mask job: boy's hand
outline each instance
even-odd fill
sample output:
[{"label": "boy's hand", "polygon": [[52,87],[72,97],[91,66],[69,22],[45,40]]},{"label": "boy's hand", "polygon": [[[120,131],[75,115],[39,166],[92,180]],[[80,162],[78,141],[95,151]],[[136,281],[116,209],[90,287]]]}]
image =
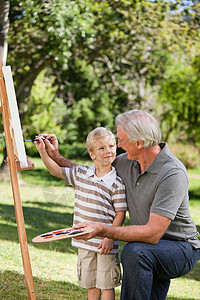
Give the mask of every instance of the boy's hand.
[{"label": "boy's hand", "polygon": [[58,141],[55,134],[49,134],[41,133],[43,134],[39,134],[38,137],[40,137],[44,139],[44,142],[46,146],[46,150],[50,157],[54,158],[53,159],[57,156],[59,152],[58,151]]},{"label": "boy's hand", "polygon": [[45,151],[45,145],[43,139],[41,137],[37,136],[38,141],[35,141],[34,144],[35,144],[38,151],[38,152]]},{"label": "boy's hand", "polygon": [[100,255],[105,254],[109,254],[110,252],[114,247],[114,242],[113,240],[108,238],[104,238],[100,244],[99,245],[97,249],[98,249],[102,248],[101,249]]}]

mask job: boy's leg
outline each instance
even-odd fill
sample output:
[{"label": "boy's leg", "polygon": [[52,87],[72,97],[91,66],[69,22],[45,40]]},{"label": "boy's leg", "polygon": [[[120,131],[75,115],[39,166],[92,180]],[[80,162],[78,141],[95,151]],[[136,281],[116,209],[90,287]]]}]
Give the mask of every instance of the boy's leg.
[{"label": "boy's leg", "polygon": [[88,291],[88,300],[100,300],[101,294],[101,290],[96,288],[89,288]]},{"label": "boy's leg", "polygon": [[115,300],[115,290],[113,289],[109,289],[105,290],[102,290],[102,300]]},{"label": "boy's leg", "polygon": [[[121,284],[121,276],[120,263],[118,255],[112,254],[101,255],[98,252],[97,257],[97,272],[96,283],[96,287],[102,290],[106,296],[107,290],[115,290],[113,289]],[[105,289],[105,293],[104,292]]]},{"label": "boy's leg", "polygon": [[176,241],[160,240],[158,244],[155,245],[137,242],[129,243],[125,246],[122,252],[123,278],[122,284],[121,299],[124,300],[134,299],[141,300],[163,300],[165,299],[169,288],[170,278],[178,277],[186,274],[194,267],[198,260],[200,254],[200,250],[195,250],[189,243]]},{"label": "boy's leg", "polygon": [[83,288],[89,289],[92,288],[96,288],[96,274],[97,260],[97,256],[95,252],[89,251],[82,249],[78,249],[78,256],[77,269],[78,281],[78,285]]}]

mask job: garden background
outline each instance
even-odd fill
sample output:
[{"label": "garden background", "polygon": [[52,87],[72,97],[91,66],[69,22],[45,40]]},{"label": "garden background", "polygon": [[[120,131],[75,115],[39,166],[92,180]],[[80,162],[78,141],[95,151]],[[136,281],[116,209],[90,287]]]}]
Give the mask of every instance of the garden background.
[{"label": "garden background", "polygon": [[[200,158],[200,1],[150,1],[129,0],[101,1],[81,0],[77,1],[59,0],[40,0],[4,1],[0,0],[0,52],[4,64],[11,65],[15,86],[24,138],[33,138],[38,132],[51,132],[57,135],[61,153],[66,157],[86,163],[88,156],[84,143],[88,132],[97,126],[105,126],[115,132],[115,115],[130,109],[145,109],[154,115],[160,124],[164,141],[168,142],[171,150],[186,166],[190,175],[190,198],[191,214],[200,230]],[[78,287],[76,281],[76,266],[77,250],[71,247],[69,240],[35,245],[31,241],[36,234],[71,225],[73,216],[73,190],[69,188],[65,190],[63,182],[51,177],[45,169],[32,143],[26,143],[27,154],[35,163],[35,169],[19,173],[20,187],[36,292],[39,299],[86,299],[86,292]],[[6,155],[2,120],[0,126],[0,146],[2,163],[0,173],[1,185],[0,206],[0,299],[26,299],[26,294],[11,189],[7,171],[7,165],[3,162]],[[199,262],[195,269],[189,274],[180,279],[173,279],[168,299],[200,299],[200,267]],[[127,215],[126,224],[130,221]],[[119,299],[119,288],[116,295]],[[122,242],[119,249],[123,248]]]}]

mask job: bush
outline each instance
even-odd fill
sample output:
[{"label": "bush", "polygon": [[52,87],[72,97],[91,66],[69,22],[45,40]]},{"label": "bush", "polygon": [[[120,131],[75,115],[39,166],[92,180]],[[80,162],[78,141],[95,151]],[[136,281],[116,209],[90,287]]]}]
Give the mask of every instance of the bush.
[{"label": "bush", "polygon": [[75,159],[86,160],[90,159],[90,157],[89,155],[86,147],[85,144],[74,144],[76,145],[62,144],[64,145],[59,145],[59,150],[61,155],[69,159]]},{"label": "bush", "polygon": [[[59,144],[59,151],[61,155],[69,159],[75,159],[86,160],[90,159],[86,146],[83,144],[77,144],[73,145],[65,144]],[[30,142],[25,145],[26,149],[26,152],[27,156],[32,157],[38,157],[40,156],[36,148],[35,144],[34,144]]]},{"label": "bush", "polygon": [[36,148],[36,145],[35,144],[31,142],[27,142],[26,144],[25,142],[25,147],[26,155],[29,157],[40,157],[40,156]]},{"label": "bush", "polygon": [[200,166],[200,149],[194,146],[194,145],[178,143],[177,144],[169,145],[169,147],[172,153],[178,157],[180,159],[187,169],[199,168]]}]

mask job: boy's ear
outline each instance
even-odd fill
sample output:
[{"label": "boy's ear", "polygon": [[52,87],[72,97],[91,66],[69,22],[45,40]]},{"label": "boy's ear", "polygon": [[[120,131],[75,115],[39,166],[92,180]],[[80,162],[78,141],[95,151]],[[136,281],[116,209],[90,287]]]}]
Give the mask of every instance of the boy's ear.
[{"label": "boy's ear", "polygon": [[89,151],[89,154],[92,160],[96,159],[95,158],[95,154],[94,156],[93,152]]}]

